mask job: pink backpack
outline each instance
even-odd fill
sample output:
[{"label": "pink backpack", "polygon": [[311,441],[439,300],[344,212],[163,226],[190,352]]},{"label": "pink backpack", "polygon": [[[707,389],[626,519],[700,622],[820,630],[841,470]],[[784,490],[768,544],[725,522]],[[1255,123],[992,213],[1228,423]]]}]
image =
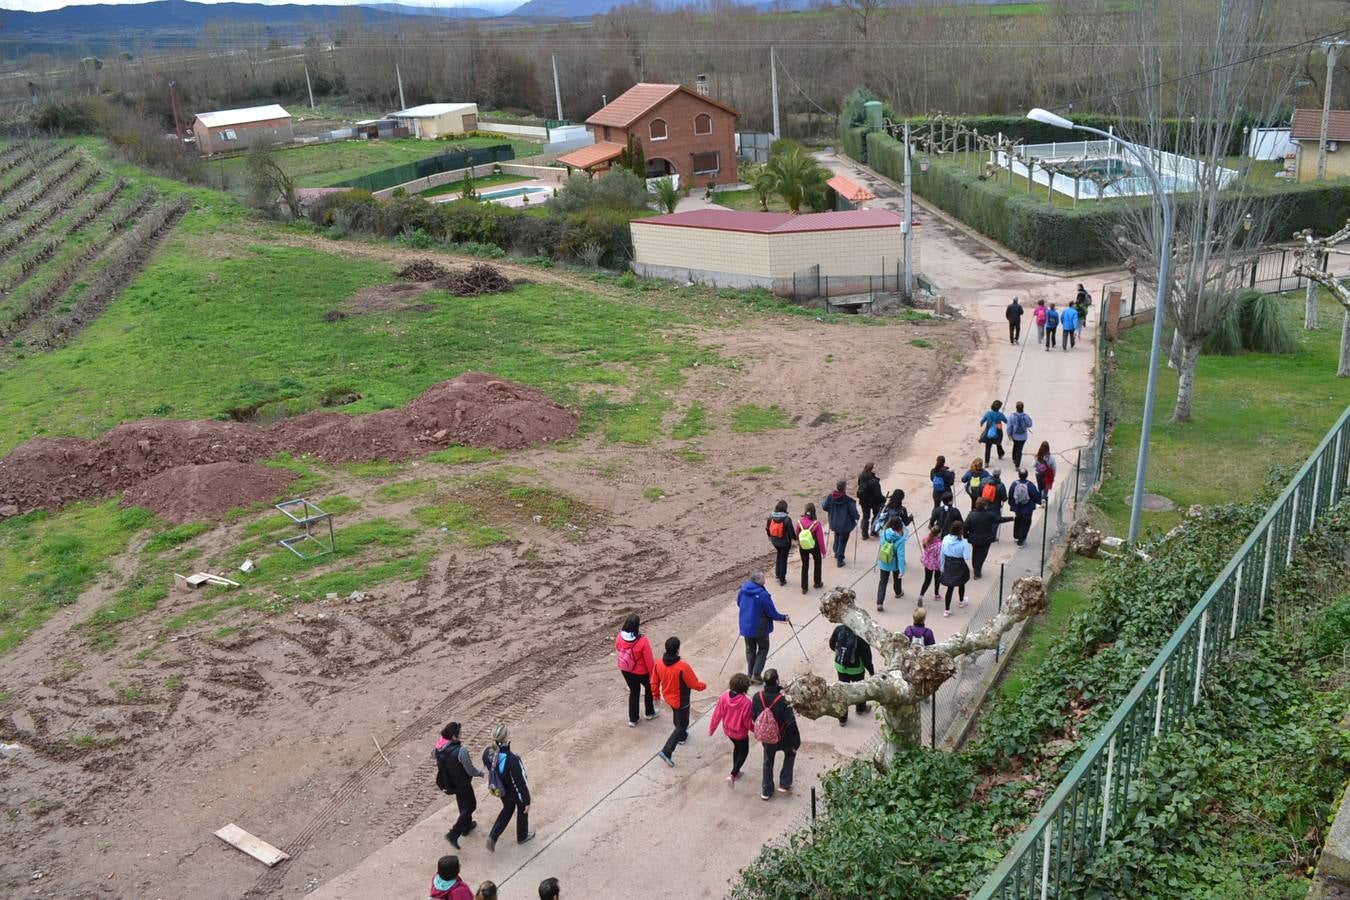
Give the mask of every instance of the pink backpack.
[{"label": "pink backpack", "polygon": [[[782,736],[779,723],[772,713],[772,707],[782,697],[781,692],[765,705],[758,717],[755,719],[753,732],[756,739],[763,744],[776,744],[780,742]],[[764,695],[761,691],[760,699],[762,704],[764,703]]]}]

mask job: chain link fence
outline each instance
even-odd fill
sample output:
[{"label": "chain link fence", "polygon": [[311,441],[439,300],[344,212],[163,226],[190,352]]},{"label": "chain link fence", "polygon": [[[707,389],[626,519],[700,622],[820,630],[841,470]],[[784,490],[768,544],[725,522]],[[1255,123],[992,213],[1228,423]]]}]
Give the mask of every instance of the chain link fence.
[{"label": "chain link fence", "polygon": [[1206,673],[1219,662],[1239,635],[1265,615],[1271,586],[1291,564],[1298,539],[1315,527],[1319,518],[1344,497],[1350,457],[1350,410],[1349,406],[1230,561],[1187,616],[1006,857],[976,895],[976,900],[1059,897],[1089,865],[1110,834],[1112,822],[1128,814],[1131,806],[1130,784],[1142,768],[1155,741],[1178,728],[1201,699]]}]

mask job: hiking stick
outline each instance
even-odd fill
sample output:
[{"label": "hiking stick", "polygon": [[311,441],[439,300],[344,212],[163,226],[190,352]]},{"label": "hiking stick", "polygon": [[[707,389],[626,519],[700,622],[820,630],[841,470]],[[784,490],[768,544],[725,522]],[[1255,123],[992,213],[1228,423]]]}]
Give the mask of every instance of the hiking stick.
[{"label": "hiking stick", "polygon": [[791,622],[788,622],[790,629],[792,632],[794,637],[797,641],[805,659],[809,664],[809,656],[806,651],[794,626]]},{"label": "hiking stick", "polygon": [[718,671],[720,676],[725,669],[725,667],[729,662],[730,658],[735,649],[737,643],[740,639],[739,634],[733,641],[722,667]]}]

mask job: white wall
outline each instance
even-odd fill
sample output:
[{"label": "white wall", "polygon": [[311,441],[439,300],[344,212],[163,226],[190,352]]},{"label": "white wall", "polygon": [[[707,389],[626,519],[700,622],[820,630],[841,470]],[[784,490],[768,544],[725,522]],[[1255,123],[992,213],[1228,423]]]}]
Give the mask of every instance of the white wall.
[{"label": "white wall", "polygon": [[1257,128],[1250,133],[1248,139],[1248,155],[1255,160],[1283,160],[1287,154],[1296,154],[1298,145],[1290,139],[1290,128]]}]

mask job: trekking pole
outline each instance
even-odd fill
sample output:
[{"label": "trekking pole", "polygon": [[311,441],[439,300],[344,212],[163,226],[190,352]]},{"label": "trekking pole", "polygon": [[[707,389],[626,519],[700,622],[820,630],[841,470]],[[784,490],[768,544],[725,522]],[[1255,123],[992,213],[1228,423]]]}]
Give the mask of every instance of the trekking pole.
[{"label": "trekking pole", "polygon": [[725,667],[729,662],[731,656],[735,649],[737,643],[740,639],[739,635],[734,639],[723,665],[719,670],[719,676],[724,671]]},{"label": "trekking pole", "polygon": [[797,641],[805,659],[809,664],[809,656],[806,651],[803,643],[802,643],[794,625],[789,621],[788,623],[794,637]]}]

